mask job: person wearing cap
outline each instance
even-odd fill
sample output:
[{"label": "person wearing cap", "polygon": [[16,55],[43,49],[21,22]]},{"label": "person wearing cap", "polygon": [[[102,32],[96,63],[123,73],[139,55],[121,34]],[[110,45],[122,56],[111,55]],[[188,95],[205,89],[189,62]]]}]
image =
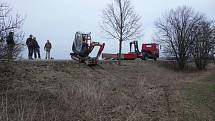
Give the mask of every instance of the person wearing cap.
[{"label": "person wearing cap", "polygon": [[31,34],[27,40],[26,39],[26,44],[28,48],[28,59],[32,60],[33,59],[32,56],[33,56],[34,44],[33,36]]},{"label": "person wearing cap", "polygon": [[8,50],[8,59],[12,59],[13,57],[13,53],[15,45],[14,38],[14,33],[13,32],[9,32],[9,34],[6,39]]},{"label": "person wearing cap", "polygon": [[37,54],[38,56],[38,58],[41,59],[40,52],[40,47],[36,39],[36,37],[33,37],[34,45],[33,54],[34,52],[34,58],[37,59]]},{"label": "person wearing cap", "polygon": [[50,59],[50,51],[52,47],[52,46],[49,40],[47,40],[46,45],[45,43],[44,49],[46,52],[46,59]]}]

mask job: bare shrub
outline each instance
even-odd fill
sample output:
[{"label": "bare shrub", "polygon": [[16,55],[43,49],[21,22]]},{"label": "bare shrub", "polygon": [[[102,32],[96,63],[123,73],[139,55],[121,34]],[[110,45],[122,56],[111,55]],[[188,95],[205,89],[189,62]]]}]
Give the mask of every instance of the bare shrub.
[{"label": "bare shrub", "polygon": [[7,56],[8,52],[8,48],[6,43],[6,39],[9,34],[9,32],[14,32],[15,34],[14,33],[15,46],[13,52],[13,57],[18,57],[23,48],[23,43],[20,41],[22,41],[24,36],[23,32],[20,31],[20,29],[22,25],[24,20],[21,15],[17,14],[14,17],[12,13],[12,9],[7,3],[1,2],[0,3],[0,59],[9,57]]},{"label": "bare shrub", "polygon": [[199,24],[195,26],[194,42],[191,48],[190,48],[195,61],[196,67],[200,70],[201,70],[205,69],[206,65],[211,61],[214,55],[213,52],[214,47],[215,43],[215,36],[214,38],[215,32],[213,27],[213,23],[212,21],[208,21],[207,18],[204,18]]},{"label": "bare shrub", "polygon": [[158,31],[158,34],[157,32],[159,42],[163,45],[165,52],[169,56],[173,56],[176,60],[180,69],[183,70],[185,66],[187,61],[189,58],[191,54],[190,49],[193,44],[195,40],[194,35],[196,30],[195,27],[201,22],[204,17],[203,15],[197,12],[196,12],[191,8],[184,6],[183,7],[179,7],[176,9],[171,9],[166,15],[162,16],[162,18],[157,21],[156,21],[155,25]]}]

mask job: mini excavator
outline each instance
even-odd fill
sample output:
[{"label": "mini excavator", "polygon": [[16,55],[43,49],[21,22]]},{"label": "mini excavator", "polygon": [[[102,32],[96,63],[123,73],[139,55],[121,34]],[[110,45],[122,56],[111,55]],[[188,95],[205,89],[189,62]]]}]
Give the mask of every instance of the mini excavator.
[{"label": "mini excavator", "polygon": [[[104,48],[105,44],[106,43],[101,44],[98,42],[96,42],[92,41],[91,37],[91,33],[86,33],[76,32],[72,47],[73,53],[70,53],[72,59],[77,60],[81,63],[86,63],[88,65],[97,65],[98,63],[99,58]],[[89,55],[93,50],[97,45],[99,48],[99,50],[96,56],[94,57],[90,57]]]}]

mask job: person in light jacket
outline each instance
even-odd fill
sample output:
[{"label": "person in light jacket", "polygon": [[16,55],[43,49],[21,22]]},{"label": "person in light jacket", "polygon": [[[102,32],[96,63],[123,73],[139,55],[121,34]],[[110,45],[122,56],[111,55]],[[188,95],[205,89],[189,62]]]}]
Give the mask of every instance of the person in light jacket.
[{"label": "person in light jacket", "polygon": [[48,39],[44,47],[44,49],[46,52],[46,59],[50,59],[50,53],[52,46],[52,45]]}]

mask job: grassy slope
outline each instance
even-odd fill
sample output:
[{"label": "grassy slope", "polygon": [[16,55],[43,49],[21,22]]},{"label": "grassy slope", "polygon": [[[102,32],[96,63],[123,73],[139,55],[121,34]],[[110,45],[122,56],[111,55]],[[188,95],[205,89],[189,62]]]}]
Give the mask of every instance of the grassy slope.
[{"label": "grassy slope", "polygon": [[193,79],[192,81],[184,83],[186,84],[185,89],[184,91],[187,96],[192,100],[196,107],[209,112],[213,119],[214,121],[215,119],[215,85],[215,72],[212,72],[212,73],[204,75],[204,76],[198,79]]},{"label": "grassy slope", "polygon": [[[33,121],[50,120],[56,121],[60,120],[64,121],[79,120],[100,120],[145,121],[153,120],[154,121],[160,120],[161,121],[190,121],[188,120],[196,121],[211,120],[210,116],[208,112],[213,112],[213,109],[214,102],[212,102],[215,96],[211,92],[214,87],[208,88],[208,86],[212,86],[212,84],[214,77],[212,74],[214,67],[211,71],[207,71],[208,75],[204,75],[205,72],[177,72],[158,66],[158,64],[144,61],[142,62],[129,61],[123,62],[122,66],[118,66],[113,62],[102,62],[99,66],[93,67],[89,67],[83,64],[65,61],[47,62],[39,62],[16,62],[9,66],[11,69],[4,70],[5,65],[0,65],[0,93],[0,120],[13,120],[24,121],[35,120]],[[203,104],[198,109],[190,103],[190,99],[196,101],[196,104]],[[186,99],[181,95],[181,91],[185,92],[188,96],[193,98]],[[207,99],[205,103],[202,103],[202,99],[197,95],[202,95]],[[212,109],[205,108],[204,104],[208,105],[208,107],[212,107]],[[188,82],[185,80],[194,80]],[[186,84],[183,88],[182,84]],[[204,81],[206,80],[213,80],[211,81]]]}]

